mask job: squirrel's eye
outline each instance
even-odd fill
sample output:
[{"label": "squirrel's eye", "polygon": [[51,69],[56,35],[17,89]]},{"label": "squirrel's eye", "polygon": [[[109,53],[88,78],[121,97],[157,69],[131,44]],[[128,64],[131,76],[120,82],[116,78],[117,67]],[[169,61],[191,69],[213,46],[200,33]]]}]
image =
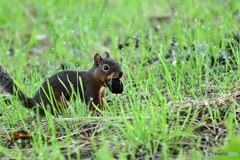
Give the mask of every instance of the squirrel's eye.
[{"label": "squirrel's eye", "polygon": [[104,65],[103,68],[104,71],[108,71],[110,67],[108,65]]}]

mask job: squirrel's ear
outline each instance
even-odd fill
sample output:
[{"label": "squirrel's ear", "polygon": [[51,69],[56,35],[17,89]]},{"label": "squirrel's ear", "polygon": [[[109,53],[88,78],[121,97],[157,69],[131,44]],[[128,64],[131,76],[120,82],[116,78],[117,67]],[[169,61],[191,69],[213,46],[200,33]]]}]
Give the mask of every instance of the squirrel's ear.
[{"label": "squirrel's ear", "polygon": [[98,66],[99,65],[99,61],[103,59],[102,58],[97,52],[94,57],[94,63]]},{"label": "squirrel's ear", "polygon": [[105,52],[105,58],[110,58],[109,53],[107,52]]}]

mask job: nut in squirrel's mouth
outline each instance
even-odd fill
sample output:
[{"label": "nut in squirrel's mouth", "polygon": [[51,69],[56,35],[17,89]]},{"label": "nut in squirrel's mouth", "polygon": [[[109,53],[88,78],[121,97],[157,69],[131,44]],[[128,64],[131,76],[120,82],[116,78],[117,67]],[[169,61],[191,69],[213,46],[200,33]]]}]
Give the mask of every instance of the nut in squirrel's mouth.
[{"label": "nut in squirrel's mouth", "polygon": [[120,76],[115,77],[114,77],[111,75],[109,75],[103,84],[105,88],[106,86],[106,88],[110,86],[108,85],[109,81],[115,80],[119,80],[119,78],[118,77]]},{"label": "nut in squirrel's mouth", "polygon": [[109,87],[108,84],[105,83],[112,80],[117,80],[121,81],[119,79],[122,77],[118,75],[117,76],[113,76],[114,73],[112,73],[112,74],[108,76],[104,83],[105,88],[106,87]]},{"label": "nut in squirrel's mouth", "polygon": [[116,73],[117,72],[115,72],[109,75],[104,83],[104,86],[109,88],[109,90],[113,93],[117,94],[121,94],[123,91],[123,85],[120,79],[122,77],[123,73],[124,72],[120,71]]},{"label": "nut in squirrel's mouth", "polygon": [[112,78],[105,79],[107,80],[103,83],[105,87],[109,87],[108,83],[113,80],[119,80],[119,78],[115,78],[111,77]]},{"label": "nut in squirrel's mouth", "polygon": [[111,92],[117,94],[121,94],[123,91],[123,85],[119,78],[111,78],[113,79],[109,79],[105,81],[105,83]]}]

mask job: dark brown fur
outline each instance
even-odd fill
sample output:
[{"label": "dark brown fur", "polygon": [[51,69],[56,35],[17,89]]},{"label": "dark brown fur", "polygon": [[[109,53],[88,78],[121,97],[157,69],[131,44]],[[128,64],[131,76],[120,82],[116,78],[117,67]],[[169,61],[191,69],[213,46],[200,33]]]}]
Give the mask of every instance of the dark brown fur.
[{"label": "dark brown fur", "polygon": [[[96,112],[95,107],[94,109],[93,102],[101,111],[102,109],[102,100],[105,96],[106,87],[105,80],[112,78],[121,78],[123,73],[119,64],[119,63],[109,57],[109,55],[106,51],[104,59],[99,54],[95,54],[94,58],[94,62],[92,66],[89,70],[83,71],[67,70],[61,71],[48,78],[45,82],[43,82],[40,88],[36,93],[32,99],[28,97],[21,91],[18,88],[14,83],[6,71],[0,66],[0,86],[2,86],[5,91],[14,95],[18,96],[20,100],[24,102],[24,106],[28,108],[33,108],[35,112],[37,112],[36,105],[38,104],[40,105],[39,110],[40,115],[45,115],[43,107],[44,106],[53,114],[55,108],[58,113],[62,114],[61,109],[69,108],[65,100],[70,100],[71,97],[76,98],[74,94],[82,99],[85,103],[90,105],[89,110],[95,112]],[[108,65],[109,70],[104,70],[103,66]],[[80,78],[82,83],[83,88],[81,88]],[[93,103],[88,104],[92,101]]]}]

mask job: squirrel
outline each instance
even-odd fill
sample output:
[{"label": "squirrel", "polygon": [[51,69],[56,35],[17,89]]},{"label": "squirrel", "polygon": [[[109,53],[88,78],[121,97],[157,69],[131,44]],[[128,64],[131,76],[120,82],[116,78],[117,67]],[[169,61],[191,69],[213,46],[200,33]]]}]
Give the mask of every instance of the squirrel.
[{"label": "squirrel", "polygon": [[[2,87],[4,91],[18,97],[21,102],[22,100],[24,107],[28,108],[33,109],[35,113],[38,113],[42,116],[46,116],[43,107],[44,105],[51,114],[54,114],[54,109],[58,114],[62,114],[61,109],[65,109],[69,108],[65,100],[69,101],[72,96],[76,100],[75,94],[76,96],[80,96],[81,100],[85,102],[89,106],[89,110],[96,113],[96,110],[93,103],[101,110],[103,109],[102,98],[105,98],[107,84],[105,82],[110,79],[118,79],[122,77],[123,73],[120,66],[118,62],[110,58],[109,53],[105,51],[105,56],[103,59],[97,52],[94,57],[94,62],[92,66],[89,70],[82,71],[68,70],[64,70],[57,73],[53,75],[43,82],[40,88],[32,98],[29,97],[20,90],[6,71],[0,65],[0,87]],[[37,104],[40,106],[37,112]]]}]

